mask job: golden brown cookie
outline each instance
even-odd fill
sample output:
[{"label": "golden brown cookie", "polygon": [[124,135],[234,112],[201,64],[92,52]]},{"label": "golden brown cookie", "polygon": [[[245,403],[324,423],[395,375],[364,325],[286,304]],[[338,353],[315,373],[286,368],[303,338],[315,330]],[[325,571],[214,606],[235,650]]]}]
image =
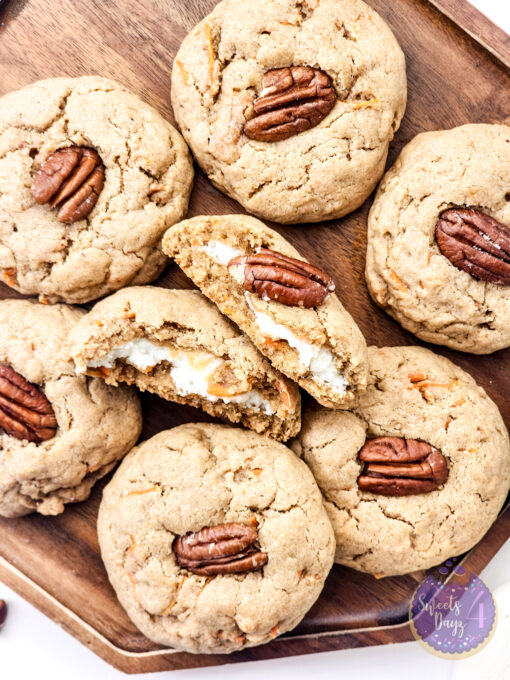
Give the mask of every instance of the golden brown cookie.
[{"label": "golden brown cookie", "polygon": [[283,445],[249,431],[220,425],[188,424],[160,433],[131,451],[105,490],[98,517],[98,530],[102,556],[111,582],[123,607],[137,627],[154,642],[194,653],[227,653],[267,642],[296,626],[318,597],[334,559],[334,536],[316,484],[307,466]]}]

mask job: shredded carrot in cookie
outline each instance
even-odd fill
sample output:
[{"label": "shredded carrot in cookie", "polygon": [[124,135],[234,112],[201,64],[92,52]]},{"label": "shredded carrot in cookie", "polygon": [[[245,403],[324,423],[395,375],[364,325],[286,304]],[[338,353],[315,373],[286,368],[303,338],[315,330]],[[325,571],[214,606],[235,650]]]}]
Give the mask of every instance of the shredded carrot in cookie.
[{"label": "shredded carrot in cookie", "polygon": [[403,282],[399,276],[392,270],[391,269],[389,276],[396,288],[402,292],[408,292],[408,289]]},{"label": "shredded carrot in cookie", "polygon": [[154,485],[154,486],[148,489],[140,490],[136,490],[128,493],[127,496],[140,495],[141,495],[157,491],[158,490],[158,486]]},{"label": "shredded carrot in cookie", "polygon": [[176,59],[176,63],[180,71],[182,79],[185,85],[189,85],[189,75],[184,66],[182,62]]},{"label": "shredded carrot in cookie", "polygon": [[9,269],[4,270],[2,275],[4,280],[8,285],[13,286],[17,284],[17,278],[16,273],[17,275],[16,269],[11,268]]},{"label": "shredded carrot in cookie", "polygon": [[129,548],[127,549],[127,553],[129,554],[133,552],[136,547],[136,543],[135,539],[133,535],[130,535],[130,540],[131,542]]},{"label": "shredded carrot in cookie", "polygon": [[257,518],[254,516],[249,520],[249,524],[252,526],[253,526],[257,527],[259,523]]},{"label": "shredded carrot in cookie", "polygon": [[465,397],[463,397],[456,402],[457,403],[452,404],[452,407],[459,407],[463,405],[466,401]]},{"label": "shredded carrot in cookie", "polygon": [[153,195],[152,194],[160,191],[165,188],[163,184],[158,184],[153,187],[147,192],[147,196]]},{"label": "shredded carrot in cookie", "polygon": [[285,345],[285,341],[280,340],[276,340],[268,336],[264,338],[264,344],[274,348],[279,349]]},{"label": "shredded carrot in cookie", "polygon": [[205,31],[208,44],[209,58],[209,70],[210,84],[213,94],[216,94],[218,90],[214,91],[214,72],[215,54],[212,36],[211,26],[209,24],[205,24]]},{"label": "shredded carrot in cookie", "polygon": [[103,327],[103,325],[104,325],[102,321],[98,320],[95,321],[95,322],[98,327]]},{"label": "shredded carrot in cookie", "polygon": [[254,468],[256,469],[252,469],[253,474],[258,477],[262,472],[263,470],[260,468]]},{"label": "shredded carrot in cookie", "polygon": [[103,367],[98,367],[96,368],[87,368],[87,375],[94,377],[104,378],[109,376],[111,372],[109,368]]},{"label": "shredded carrot in cookie", "polygon": [[449,415],[445,423],[445,430],[448,430],[450,425],[453,420],[454,419],[450,416]]},{"label": "shredded carrot in cookie", "polygon": [[423,373],[410,373],[412,374],[408,374],[408,376],[409,380],[413,383],[421,382],[425,380],[426,379]]},{"label": "shredded carrot in cookie", "polygon": [[281,380],[276,380],[276,387],[281,397],[283,403],[285,407],[289,409],[293,407],[295,403],[293,397],[288,388],[286,384]]},{"label": "shredded carrot in cookie", "polygon": [[169,614],[175,605],[177,601],[178,595],[184,583],[188,578],[185,574],[181,579],[181,580],[177,587],[174,598],[168,606],[157,615],[161,616],[165,616]]},{"label": "shredded carrot in cookie", "polygon": [[452,389],[457,386],[461,384],[458,379],[454,379],[448,384],[435,383],[425,379],[417,381],[410,380],[413,384],[407,389],[417,389],[421,392],[422,396],[426,401],[431,402],[434,400],[432,394],[428,390],[431,388],[437,388]]},{"label": "shredded carrot in cookie", "polygon": [[376,110],[380,110],[381,106],[381,102],[378,98],[374,98],[368,100],[355,102],[350,104],[352,110],[357,110],[367,108],[372,108]]},{"label": "shredded carrot in cookie", "polygon": [[271,629],[270,634],[272,638],[275,638],[279,633],[279,627],[280,626],[276,625]]}]

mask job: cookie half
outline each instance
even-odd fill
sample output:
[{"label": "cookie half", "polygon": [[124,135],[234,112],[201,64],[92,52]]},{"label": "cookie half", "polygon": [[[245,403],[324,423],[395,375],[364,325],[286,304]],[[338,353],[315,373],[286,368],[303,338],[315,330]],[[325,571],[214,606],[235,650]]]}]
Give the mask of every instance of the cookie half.
[{"label": "cookie half", "polygon": [[168,231],[164,238],[163,247],[208,298],[217,304],[220,310],[240,327],[275,367],[310,393],[322,404],[330,408],[347,408],[366,385],[366,345],[360,330],[333,292],[334,284],[328,274],[308,264],[284,238],[255,218],[240,215],[218,216],[202,216],[183,221]]},{"label": "cookie half", "polygon": [[246,337],[218,311],[216,307],[197,291],[168,289],[145,286],[124,289],[98,303],[74,329],[71,338],[71,354],[79,374],[98,375],[110,384],[129,383],[169,400],[201,408],[209,414],[234,422],[240,422],[258,432],[283,440],[298,433],[301,422],[301,406],[299,390],[294,384],[273,368]]},{"label": "cookie half", "polygon": [[383,173],[389,144],[400,124],[406,106],[407,88],[404,55],[389,27],[373,9],[360,0],[258,0],[255,12],[249,0],[223,0],[184,40],[175,59],[172,76],[172,103],[176,120],[197,161],[218,188],[236,200],[251,214],[282,223],[314,222],[340,217],[360,206],[370,194]]},{"label": "cookie half", "polygon": [[148,637],[157,643],[194,653],[227,653],[264,643],[295,627],[317,599],[333,562],[334,536],[316,484],[307,466],[283,445],[248,431],[221,425],[186,424],[156,435],[131,451],[104,492],[98,518],[98,532],[102,556],[111,582],[123,607],[136,626]]},{"label": "cookie half", "polygon": [[46,306],[22,300],[2,300],[0,304],[0,516],[17,517],[36,511],[45,515],[55,515],[63,512],[65,503],[86,500],[95,482],[106,474],[124,454],[133,447],[141,431],[142,421],[139,400],[134,391],[126,386],[115,388],[97,379],[75,375],[72,364],[68,360],[67,344],[69,332],[83,316],[82,311],[64,305]]},{"label": "cookie half", "polygon": [[446,359],[420,347],[373,348],[369,349],[369,382],[367,390],[351,413],[314,409],[305,413],[302,431],[292,447],[309,465],[322,491],[337,541],[336,562],[380,576],[391,576],[429,568],[469,550],[482,538],[496,518],[510,490],[510,445],[507,431],[497,407],[468,374]]},{"label": "cookie half", "polygon": [[404,326],[423,340],[478,354],[486,354],[510,346],[510,126],[475,124],[448,130],[421,134],[405,147],[393,168],[388,172],[380,186],[369,216],[366,279],[373,300]]},{"label": "cookie half", "polygon": [[41,81],[0,98],[0,268],[5,283],[24,294],[38,295],[41,301],[81,303],[103,296],[126,285],[147,283],[157,278],[167,263],[159,242],[165,230],[185,215],[193,178],[193,169],[187,148],[180,134],[154,109],[118,83],[96,76],[58,78]]}]

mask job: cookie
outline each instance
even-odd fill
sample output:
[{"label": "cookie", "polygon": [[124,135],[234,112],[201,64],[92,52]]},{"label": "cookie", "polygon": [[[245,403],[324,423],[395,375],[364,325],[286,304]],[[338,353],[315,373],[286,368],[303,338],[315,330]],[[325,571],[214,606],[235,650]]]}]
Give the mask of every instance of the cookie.
[{"label": "cookie", "polygon": [[220,425],[188,424],[160,433],[137,447],[128,455],[105,490],[98,517],[98,532],[102,555],[110,580],[123,607],[136,626],[152,641],[194,653],[228,653],[269,641],[296,626],[318,597],[333,562],[334,546],[333,532],[314,479],[304,463],[283,445],[249,431]]},{"label": "cookie", "polygon": [[41,301],[81,303],[100,297],[126,285],[147,283],[157,278],[167,262],[160,246],[161,237],[167,228],[185,216],[193,177],[193,169],[187,148],[179,133],[154,109],[118,83],[95,76],[77,78],[58,78],[41,81],[0,98],[0,268],[5,283],[24,294],[38,295]]},{"label": "cookie", "polygon": [[366,279],[373,300],[407,329],[425,341],[476,354],[486,354],[510,346],[510,126],[475,124],[444,131],[419,134],[404,150],[381,184],[369,217]]},{"label": "cookie", "polygon": [[366,384],[366,345],[361,332],[334,293],[334,283],[326,273],[308,264],[284,238],[255,218],[239,215],[217,217],[202,216],[181,222],[166,233],[163,242],[164,251],[177,262],[203,293],[216,303],[221,311],[239,326],[277,369],[296,382],[322,404],[330,408],[347,408]]},{"label": "cookie", "polygon": [[72,364],[68,360],[67,344],[69,332],[83,316],[83,311],[63,305],[47,306],[23,300],[2,300],[0,304],[0,516],[17,517],[36,511],[44,515],[55,515],[63,512],[65,503],[81,501],[87,498],[94,483],[108,472],[122,456],[134,446],[141,430],[142,421],[139,401],[135,393],[126,386],[116,388],[106,385],[102,380],[75,375]]},{"label": "cookie", "polygon": [[369,349],[369,386],[351,413],[312,409],[304,414],[302,431],[292,447],[309,465],[322,491],[337,541],[336,561],[341,564],[380,576],[391,576],[429,568],[470,549],[482,538],[496,518],[510,490],[510,446],[507,431],[497,407],[468,374],[446,359],[420,347],[373,348]]},{"label": "cookie", "polygon": [[168,289],[147,286],[126,288],[101,301],[80,322],[71,333],[71,352],[78,374],[99,375],[109,384],[129,383],[167,399],[201,408],[208,413],[235,423],[239,422],[260,433],[284,440],[299,433],[301,404],[298,387],[273,368],[246,337],[218,311],[216,307],[197,291]]},{"label": "cookie", "polygon": [[249,0],[223,0],[185,39],[175,59],[172,76],[172,103],[176,120],[197,161],[215,185],[251,213],[273,221],[292,224],[338,218],[358,208],[372,192],[383,173],[389,145],[404,115],[407,93],[405,58],[391,30],[376,12],[360,0],[258,0],[255,12]]}]

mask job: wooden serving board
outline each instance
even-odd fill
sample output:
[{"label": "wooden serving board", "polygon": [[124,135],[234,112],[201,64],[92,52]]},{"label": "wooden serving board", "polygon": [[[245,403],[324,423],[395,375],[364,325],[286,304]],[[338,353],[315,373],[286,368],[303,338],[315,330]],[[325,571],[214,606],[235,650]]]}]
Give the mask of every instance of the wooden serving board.
[{"label": "wooden serving board", "polygon": [[[96,515],[102,484],[98,485],[87,502],[68,507],[63,515],[55,518],[32,516],[15,520],[0,520],[0,578],[111,664],[130,673],[187,668],[409,640],[413,639],[407,622],[409,598],[424,574],[379,580],[336,565],[328,579],[324,593],[297,629],[265,646],[226,656],[199,656],[163,649],[151,643],[133,626],[117,602],[101,562],[96,535]],[[184,35],[215,5],[215,0],[51,0],[0,0],[0,95],[44,77],[96,73],[118,79],[172,120],[169,100],[171,63]],[[510,38],[463,0],[369,0],[370,4],[389,22],[408,57],[409,103],[404,122],[391,149],[389,163],[418,132],[473,122],[500,122],[510,117]],[[382,345],[417,344],[417,340],[371,303],[364,280],[368,203],[344,220],[310,226],[278,228],[311,262],[318,262],[334,276],[340,298],[360,326],[370,344]],[[432,347],[470,371],[500,407],[510,427],[510,349],[483,358]],[[167,403],[148,394],[144,398],[144,438],[181,422],[210,420],[197,410]],[[465,566],[478,574],[510,536],[510,505],[480,544],[465,559]],[[238,204],[221,194],[198,171],[189,214],[243,212]],[[180,287],[192,285],[174,264],[169,266],[158,285]],[[18,297],[14,291],[0,285],[0,297]]]}]

